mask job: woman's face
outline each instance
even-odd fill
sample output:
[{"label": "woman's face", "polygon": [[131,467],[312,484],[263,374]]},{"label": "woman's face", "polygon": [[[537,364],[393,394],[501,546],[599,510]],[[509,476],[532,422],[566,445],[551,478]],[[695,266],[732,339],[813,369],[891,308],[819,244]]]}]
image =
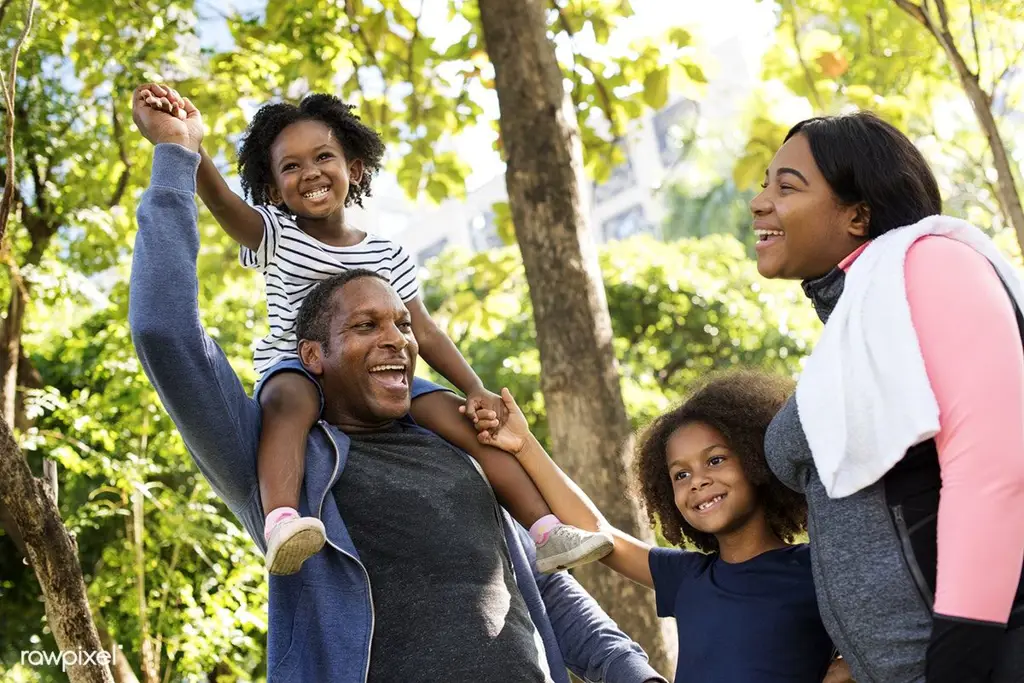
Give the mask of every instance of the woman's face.
[{"label": "woman's face", "polygon": [[860,206],[841,206],[817,165],[805,136],[797,133],[778,150],[766,174],[762,192],[751,201],[750,206],[754,219],[753,228],[758,238],[756,245],[758,271],[766,278],[804,279],[823,276],[866,240],[868,223],[866,210]]}]

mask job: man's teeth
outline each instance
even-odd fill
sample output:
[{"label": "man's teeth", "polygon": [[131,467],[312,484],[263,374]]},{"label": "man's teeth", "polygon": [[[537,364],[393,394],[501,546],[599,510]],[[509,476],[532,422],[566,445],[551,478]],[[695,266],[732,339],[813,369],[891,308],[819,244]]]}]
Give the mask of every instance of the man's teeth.
[{"label": "man's teeth", "polygon": [[324,196],[329,192],[329,188],[322,188],[303,194],[303,197],[307,199],[318,199]]},{"label": "man's teeth", "polygon": [[785,233],[781,232],[783,231],[758,229],[754,231],[756,236],[760,240],[766,240],[770,238],[770,237],[781,236]]},{"label": "man's teeth", "polygon": [[710,500],[703,503],[699,505],[697,509],[700,511],[704,511],[722,499],[723,496],[719,495]]},{"label": "man's teeth", "polygon": [[381,365],[370,368],[370,372],[398,371],[404,372],[406,368],[402,365],[394,364],[389,365]]}]

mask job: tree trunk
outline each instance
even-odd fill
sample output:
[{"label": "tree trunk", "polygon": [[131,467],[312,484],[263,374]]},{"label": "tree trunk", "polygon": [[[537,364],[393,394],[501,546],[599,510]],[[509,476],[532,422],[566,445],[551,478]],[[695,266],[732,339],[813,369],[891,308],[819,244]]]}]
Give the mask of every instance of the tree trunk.
[{"label": "tree trunk", "polygon": [[24,541],[29,561],[42,587],[48,624],[61,651],[67,654],[69,662],[67,674],[72,683],[113,683],[109,667],[98,663],[82,664],[80,660],[95,656],[103,649],[91,616],[76,546],[64,527],[58,511],[42,482],[33,476],[6,422],[0,418],[0,499],[20,531]]},{"label": "tree trunk", "polygon": [[1018,193],[1010,158],[991,109],[991,97],[980,85],[977,74],[971,71],[957,46],[950,30],[945,0],[936,0],[939,22],[934,21],[926,2],[924,8],[909,0],[892,0],[908,15],[927,29],[940,45],[955,69],[962,87],[970,102],[993,155],[993,160],[997,176],[997,199],[1005,219],[1015,232],[1019,245],[1024,253],[1024,210]]},{"label": "tree trunk", "polygon": [[[144,497],[142,491],[143,482],[139,482],[132,494],[133,522],[132,542],[134,547],[137,598],[141,645],[141,670],[143,683],[160,683],[159,664],[155,655],[154,645],[149,632],[149,613],[147,605],[147,594],[145,582],[144,515]],[[145,446],[142,453],[145,455]]]},{"label": "tree trunk", "polygon": [[992,152],[997,179],[998,200],[1007,221],[1014,231],[1024,254],[1024,209],[1021,202],[1008,153],[991,109],[991,99],[981,87],[973,73],[968,70],[961,56],[953,45],[952,50],[947,49],[947,54],[956,67],[964,90],[969,99]]},{"label": "tree trunk", "polygon": [[[628,461],[632,448],[631,432],[622,398],[612,344],[611,324],[595,247],[581,201],[582,151],[576,118],[564,89],[552,42],[547,37],[541,0],[479,0],[483,36],[495,73],[500,109],[500,129],[507,160],[506,180],[513,223],[524,262],[535,319],[542,370],[541,381],[551,433],[551,445],[561,464],[591,497],[614,526],[651,542],[653,535],[633,498],[622,494],[628,489]],[[657,618],[653,593],[605,569],[591,566],[575,574],[615,621],[647,650],[654,668],[671,674],[675,638],[664,633]]]},{"label": "tree trunk", "polygon": [[125,655],[121,646],[114,640],[101,616],[97,613],[94,617],[101,643],[105,651],[112,653],[112,660],[111,667],[114,683],[140,683],[130,663]]},{"label": "tree trunk", "polygon": [[27,302],[26,292],[23,286],[18,286],[21,282],[21,277],[11,272],[11,294],[6,317],[3,324],[2,347],[0,354],[0,367],[2,371],[0,378],[0,404],[4,421],[9,425],[14,425],[16,421],[17,386],[19,361],[21,357],[21,341],[24,315]]}]

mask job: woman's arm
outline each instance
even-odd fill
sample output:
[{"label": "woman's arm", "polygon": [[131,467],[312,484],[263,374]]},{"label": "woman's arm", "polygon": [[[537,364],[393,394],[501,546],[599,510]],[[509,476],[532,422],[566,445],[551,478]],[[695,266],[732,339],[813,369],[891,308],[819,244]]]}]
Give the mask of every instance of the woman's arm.
[{"label": "woman's arm", "polygon": [[614,539],[614,550],[602,560],[606,565],[634,582],[653,589],[654,585],[649,560],[651,546],[611,526],[589,498],[553,461],[529,430],[524,416],[507,389],[502,389],[502,399],[509,413],[507,424],[493,436],[487,431],[480,432],[477,437],[482,443],[495,446],[515,455],[533,480],[555,515],[563,522],[590,531],[607,531]]},{"label": "woman's arm", "polygon": [[239,244],[253,251],[257,251],[264,237],[264,224],[260,213],[232,191],[222,177],[213,161],[204,149],[200,148],[201,161],[197,174],[197,188],[200,198],[226,233]]},{"label": "woman's arm", "polygon": [[929,379],[939,407],[940,432],[935,437],[942,480],[938,513],[938,552],[933,636],[928,655],[927,682],[973,680],[974,674],[987,671],[1007,623],[1021,575],[1024,558],[1024,515],[1018,513],[1024,506],[1024,350],[1009,295],[989,262],[968,246],[944,237],[928,237],[917,242],[908,252],[905,269],[908,301]]}]

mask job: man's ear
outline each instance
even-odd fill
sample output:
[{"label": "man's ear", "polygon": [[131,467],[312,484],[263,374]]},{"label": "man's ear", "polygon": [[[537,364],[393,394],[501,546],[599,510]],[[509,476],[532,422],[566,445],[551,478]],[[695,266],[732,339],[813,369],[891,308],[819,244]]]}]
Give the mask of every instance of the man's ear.
[{"label": "man's ear", "polygon": [[870,207],[865,203],[862,202],[853,207],[854,214],[851,220],[848,230],[849,234],[854,237],[860,239],[866,239],[869,237],[870,219]]},{"label": "man's ear", "polygon": [[322,376],[324,371],[324,352],[322,344],[319,342],[308,340],[301,340],[298,347],[299,357],[304,367],[312,374],[317,377]]},{"label": "man's ear", "polygon": [[267,194],[271,200],[272,203],[276,205],[283,203],[283,196],[275,185],[271,184],[266,186]]}]

